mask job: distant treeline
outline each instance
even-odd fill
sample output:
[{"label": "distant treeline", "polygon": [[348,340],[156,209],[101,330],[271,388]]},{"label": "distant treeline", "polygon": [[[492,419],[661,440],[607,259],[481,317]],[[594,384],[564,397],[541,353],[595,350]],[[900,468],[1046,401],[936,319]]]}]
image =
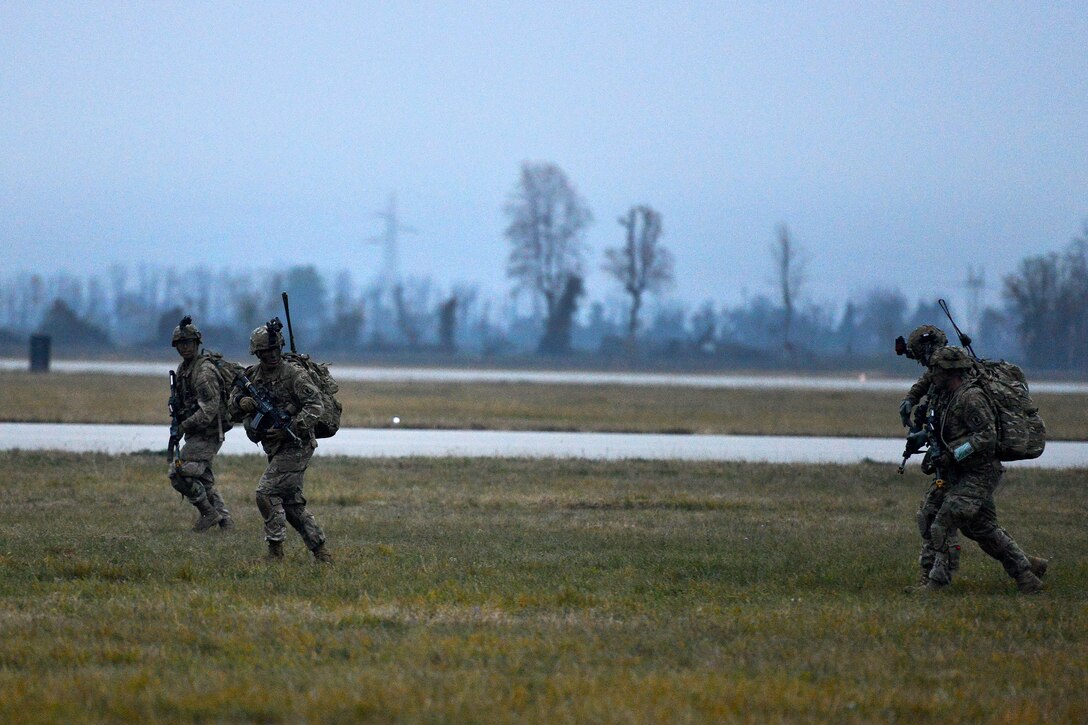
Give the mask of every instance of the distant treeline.
[{"label": "distant treeline", "polygon": [[[807,253],[782,223],[769,249],[774,292],[731,305],[712,300],[691,306],[665,294],[684,283],[675,276],[674,252],[665,246],[662,214],[647,204],[633,205],[617,218],[616,243],[597,260],[608,281],[605,289],[587,289],[585,229],[595,220],[588,204],[561,168],[548,162],[524,162],[505,206],[510,293],[495,294],[470,283],[444,287],[427,278],[398,278],[394,244],[391,236],[378,280],[360,285],[347,269],[328,279],[312,264],[253,273],[197,266],[188,269],[113,265],[105,275],[19,274],[0,277],[0,350],[11,355],[34,332],[52,335],[58,351],[164,350],[180,317],[190,314],[204,333],[206,346],[245,355],[250,331],[281,312],[281,291],[289,292],[299,349],[341,360],[383,355],[442,361],[460,358],[550,358],[553,365],[565,360],[601,365],[742,368],[905,369],[892,353],[895,338],[924,323],[940,325],[957,341],[935,299],[910,300],[897,288],[874,288],[852,300],[808,301],[803,294]],[[1001,305],[982,308],[974,295],[970,319],[959,309],[959,325],[973,336],[975,352],[986,357],[1013,359],[1037,371],[1088,371],[1088,224],[1063,252],[1025,258],[1003,282]],[[950,300],[963,299],[962,290],[948,290]]]},{"label": "distant treeline", "polygon": [[[184,314],[193,315],[209,347],[244,355],[250,330],[281,312],[280,291],[290,292],[295,335],[304,350],[338,359],[375,355],[427,353],[439,358],[451,356],[495,358],[538,355],[542,338],[548,334],[546,315],[512,294],[485,294],[470,283],[444,288],[428,279],[410,279],[398,284],[357,284],[346,270],[327,280],[313,265],[256,273],[197,267],[181,270],[143,265],[133,267],[113,266],[106,276],[16,274],[0,278],[0,345],[11,355],[35,332],[53,336],[55,353],[122,350],[161,351],[169,346],[170,332]],[[909,300],[898,288],[876,289],[840,305],[805,303],[792,310],[788,343],[784,344],[785,309],[775,299],[760,295],[732,307],[708,301],[693,306],[671,298],[648,305],[635,338],[629,336],[630,302],[622,298],[574,302],[570,334],[570,354],[603,361],[694,364],[725,367],[829,367],[896,366],[891,341],[922,323],[934,323],[952,333],[935,300]],[[1015,359],[1037,370],[1088,370],[1088,241],[1079,237],[1063,253],[1029,257],[1005,281],[1003,307],[985,307],[971,332],[980,355]]]}]

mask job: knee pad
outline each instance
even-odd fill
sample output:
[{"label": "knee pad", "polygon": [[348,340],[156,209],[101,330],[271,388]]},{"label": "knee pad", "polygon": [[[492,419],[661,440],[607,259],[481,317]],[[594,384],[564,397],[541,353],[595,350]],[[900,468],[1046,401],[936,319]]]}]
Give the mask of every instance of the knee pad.
[{"label": "knee pad", "polygon": [[197,500],[205,496],[205,489],[199,482],[191,478],[181,475],[179,475],[171,478],[171,487],[190,500]]},{"label": "knee pad", "polygon": [[204,473],[207,468],[207,462],[203,461],[183,461],[178,470],[181,476],[197,478],[204,474]]}]

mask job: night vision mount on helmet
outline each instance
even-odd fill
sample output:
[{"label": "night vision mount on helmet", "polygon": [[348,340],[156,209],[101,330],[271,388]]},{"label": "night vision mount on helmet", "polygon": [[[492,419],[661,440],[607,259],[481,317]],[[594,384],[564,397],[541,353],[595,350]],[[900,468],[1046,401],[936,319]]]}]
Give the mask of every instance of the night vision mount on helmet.
[{"label": "night vision mount on helmet", "polygon": [[283,324],[277,316],[267,323],[253,330],[250,339],[250,353],[255,355],[261,350],[278,348],[282,349],[284,346],[284,339],[282,333]]},{"label": "night vision mount on helmet", "polygon": [[196,326],[192,324],[192,317],[187,315],[180,320],[179,325],[174,328],[172,335],[172,340],[171,345],[176,347],[179,342],[186,340],[194,340],[198,342],[202,342],[202,335],[200,331]]},{"label": "night vision mount on helmet", "polygon": [[929,357],[935,349],[945,346],[948,342],[947,337],[943,331],[932,325],[926,324],[918,327],[905,339],[901,336],[896,339],[895,348],[897,355],[904,355],[908,358],[916,360],[926,366],[929,362]]}]

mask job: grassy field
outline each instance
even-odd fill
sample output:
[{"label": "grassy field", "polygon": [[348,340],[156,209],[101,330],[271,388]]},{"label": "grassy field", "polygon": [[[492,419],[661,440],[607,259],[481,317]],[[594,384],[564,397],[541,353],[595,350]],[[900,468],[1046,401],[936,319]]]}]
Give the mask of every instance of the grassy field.
[{"label": "grassy field", "polygon": [[[388,427],[397,415],[403,427],[448,428],[801,435],[881,436],[896,437],[903,435],[897,412],[903,394],[788,390],[736,390],[651,387],[508,384],[345,383],[339,396],[344,405],[344,426]],[[18,372],[0,372],[0,421],[165,423],[166,378],[55,374],[42,376]],[[1088,440],[1087,395],[1035,395],[1052,440]]]},{"label": "grassy field", "polygon": [[168,488],[160,457],[0,453],[0,722],[356,721],[553,722],[855,721],[1084,722],[1088,719],[1088,536],[1084,471],[1013,470],[998,497],[1002,523],[1026,549],[1052,559],[1046,595],[1021,597],[997,564],[969,544],[953,590],[933,597],[903,594],[916,575],[913,511],[924,487],[920,475],[900,477],[889,464],[838,467],[630,462],[610,463],[504,460],[316,460],[309,475],[306,497],[329,536],[336,564],[315,565],[292,532],[285,563],[266,564],[252,490],[263,464],[256,456],[220,460],[220,485],[239,522],[236,532],[189,533],[192,509]]}]

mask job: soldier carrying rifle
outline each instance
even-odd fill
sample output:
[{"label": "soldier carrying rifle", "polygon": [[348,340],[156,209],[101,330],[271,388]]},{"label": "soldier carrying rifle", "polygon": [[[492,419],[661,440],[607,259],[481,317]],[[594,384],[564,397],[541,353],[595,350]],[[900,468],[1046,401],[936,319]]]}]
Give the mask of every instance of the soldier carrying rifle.
[{"label": "soldier carrying rifle", "polygon": [[[171,427],[169,476],[172,486],[197,508],[199,517],[193,527],[194,531],[201,532],[217,525],[223,530],[235,527],[232,517],[216,487],[212,464],[223,443],[225,432],[231,428],[225,409],[226,394],[212,356],[200,350],[202,334],[187,315],[173,331],[172,342],[182,359],[176,371],[171,373]],[[183,435],[184,443],[178,451],[178,445]]]},{"label": "soldier carrying rifle", "polygon": [[264,520],[264,533],[268,548],[267,558],[273,560],[284,559],[283,544],[288,523],[297,531],[317,561],[328,563],[333,559],[325,547],[326,537],[313,515],[307,510],[303,490],[304,476],[317,444],[313,429],[324,410],[319,390],[301,368],[284,361],[282,326],[278,318],[255,329],[250,336],[250,352],[261,361],[236,378],[230,401],[230,411],[235,420],[245,419],[247,434],[262,445],[269,463],[256,488],[256,502]]}]

